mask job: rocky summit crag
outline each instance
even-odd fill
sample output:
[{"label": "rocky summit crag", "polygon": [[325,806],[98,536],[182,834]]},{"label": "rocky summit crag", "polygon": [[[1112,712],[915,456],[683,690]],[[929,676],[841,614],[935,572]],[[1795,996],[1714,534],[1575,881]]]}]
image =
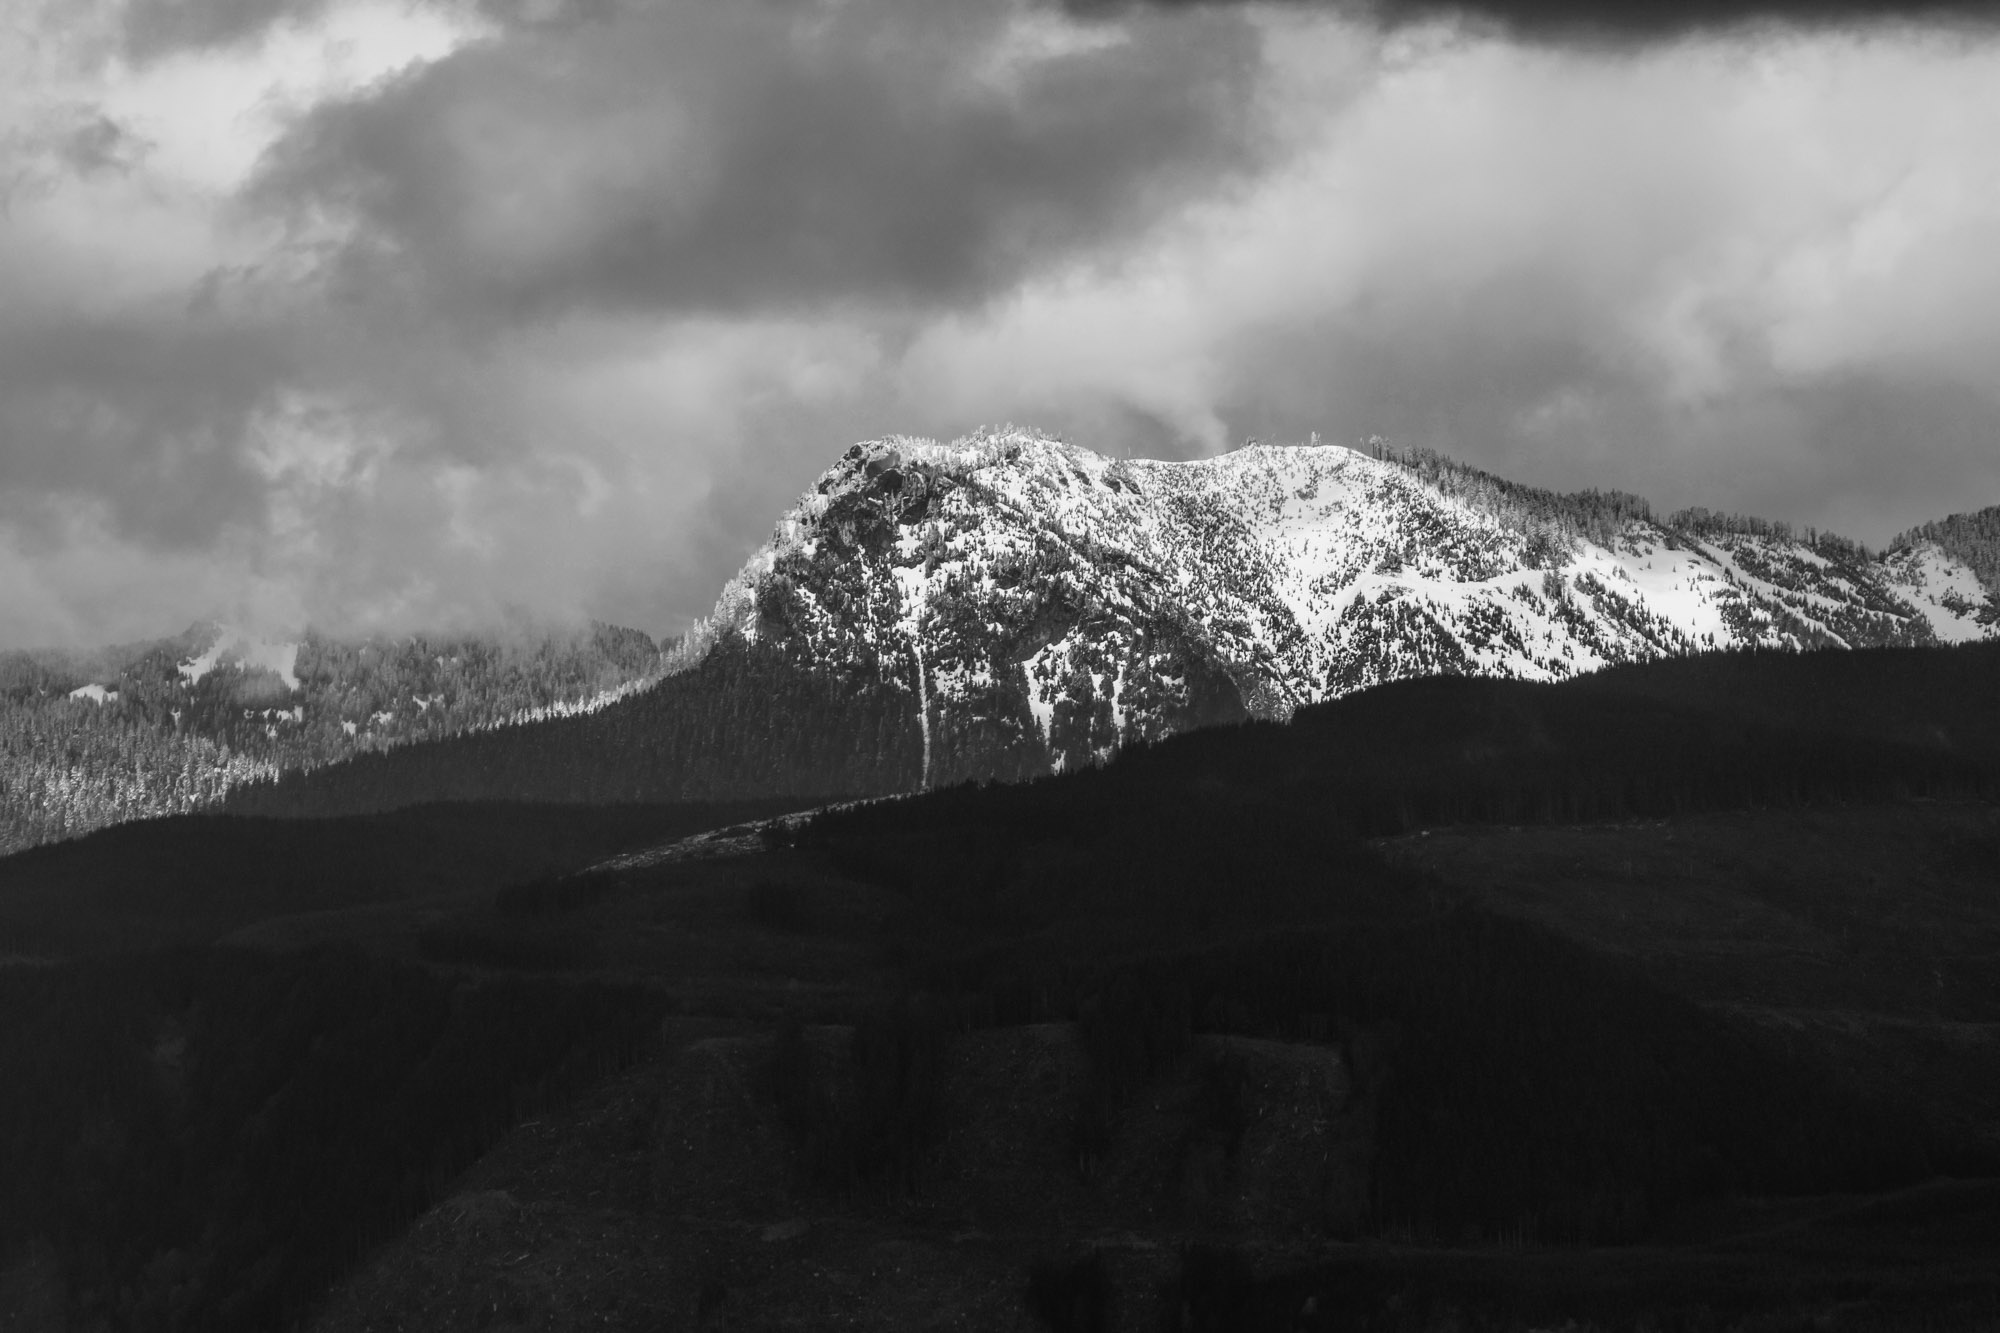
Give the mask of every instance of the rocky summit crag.
[{"label": "rocky summit crag", "polygon": [[1515,485],[1426,453],[1379,457],[1338,446],[1251,447],[1191,463],[1113,459],[1041,434],[1007,428],[945,444],[897,437],[851,447],[788,512],[681,648],[686,661],[726,634],[779,649],[801,666],[907,689],[922,723],[925,783],[1067,768],[1197,724],[1243,716],[1286,717],[1294,708],[1404,677],[1450,673],[1551,681],[1617,664],[1719,649],[1853,647],[1959,642],[1998,635],[1993,588],[1934,529],[1877,554],[1842,538],[1694,509],[1659,519],[1641,499],[1613,492],[1560,495]]}]

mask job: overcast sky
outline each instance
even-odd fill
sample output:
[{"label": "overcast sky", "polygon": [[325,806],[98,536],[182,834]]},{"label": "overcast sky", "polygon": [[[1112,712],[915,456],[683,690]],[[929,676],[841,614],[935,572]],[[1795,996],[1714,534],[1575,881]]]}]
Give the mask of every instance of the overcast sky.
[{"label": "overcast sky", "polygon": [[1194,458],[1243,441],[1388,436],[1552,488],[1608,487],[1820,525],[1878,543],[1916,521],[2000,501],[2000,39],[1976,2],[1876,9],[1864,0],[1497,0],[1272,6],[975,0],[10,0],[0,21],[0,648],[154,636],[214,613],[273,629],[467,628],[510,614],[588,614],[671,634],[701,612],[782,509],[851,441],[895,432],[953,436],[992,421],[1042,425],[1099,450]]}]

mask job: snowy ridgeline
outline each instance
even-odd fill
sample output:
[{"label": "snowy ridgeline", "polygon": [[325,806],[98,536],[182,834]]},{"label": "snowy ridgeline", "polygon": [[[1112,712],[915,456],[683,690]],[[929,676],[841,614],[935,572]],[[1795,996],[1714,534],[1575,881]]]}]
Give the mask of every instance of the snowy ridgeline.
[{"label": "snowy ridgeline", "polygon": [[[1635,496],[1535,492],[1428,455],[1385,460],[1337,447],[1251,448],[1196,463],[1115,460],[1033,433],[1007,428],[949,444],[897,438],[854,446],[778,521],[773,537],[726,586],[710,618],[664,649],[642,634],[606,626],[546,637],[279,642],[213,624],[91,664],[17,655],[0,663],[8,698],[0,720],[0,851],[142,815],[207,807],[241,784],[469,732],[515,733],[525,754],[548,744],[540,725],[614,708],[613,721],[680,736],[648,687],[706,662],[723,636],[741,636],[784,673],[888,708],[856,745],[881,751],[910,722],[910,774],[926,782],[1030,774],[1100,761],[1122,745],[1246,715],[1271,717],[1386,681],[1443,672],[1553,681],[1610,665],[1747,645],[1793,648],[1957,642],[1996,635],[1990,584],[2000,566],[2000,509],[1927,527],[1886,555],[1766,523],[1693,513],[1658,520]],[[721,711],[686,733],[745,754],[771,742],[715,725],[741,711],[715,702],[713,680],[693,692]],[[817,761],[840,771],[842,741],[823,736]],[[800,780],[775,760],[757,769],[770,784]]]},{"label": "snowy ridgeline", "polygon": [[1116,460],[1030,432],[1005,429],[948,445],[898,438],[855,446],[784,516],[683,649],[690,658],[726,629],[781,647],[819,670],[864,671],[906,687],[921,711],[927,755],[935,732],[964,745],[1038,743],[1057,768],[1239,708],[1269,717],[1388,680],[1442,672],[1553,681],[1618,663],[1745,645],[1794,648],[1961,642],[1996,634],[1988,593],[1965,563],[1927,541],[1879,557],[1836,539],[1799,539],[1777,525],[1693,517],[1659,521],[1632,497],[1555,497],[1468,471],[1382,459],[1336,446],[1254,447],[1196,462]]}]

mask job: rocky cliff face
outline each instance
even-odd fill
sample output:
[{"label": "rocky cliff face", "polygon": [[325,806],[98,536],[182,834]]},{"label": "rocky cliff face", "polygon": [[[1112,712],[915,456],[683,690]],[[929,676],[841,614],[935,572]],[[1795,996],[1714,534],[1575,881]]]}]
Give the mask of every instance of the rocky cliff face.
[{"label": "rocky cliff face", "polygon": [[1005,429],[946,444],[899,438],[854,446],[785,515],[688,642],[691,653],[728,630],[782,649],[804,667],[895,684],[910,693],[924,730],[927,781],[1063,769],[1206,721],[1269,716],[1404,676],[1446,673],[1552,680],[1624,662],[1731,647],[1851,647],[1967,640],[1996,634],[1991,596],[1963,561],[1924,541],[1878,557],[1847,541],[1694,511],[1659,520],[1634,496],[1535,492],[1428,456],[1382,459],[1337,446],[1254,447],[1194,463],[1113,459],[1031,432]]}]

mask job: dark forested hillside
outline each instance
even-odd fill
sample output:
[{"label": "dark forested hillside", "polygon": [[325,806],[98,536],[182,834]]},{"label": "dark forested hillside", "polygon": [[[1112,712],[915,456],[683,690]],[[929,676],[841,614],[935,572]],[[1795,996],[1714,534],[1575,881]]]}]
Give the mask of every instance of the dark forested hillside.
[{"label": "dark forested hillside", "polygon": [[1541,929],[1477,909],[1418,877],[1399,875],[1325,826],[1255,807],[1119,802],[1078,815],[1025,802],[991,805],[939,798],[822,817],[803,838],[851,873],[900,893],[911,905],[898,933],[915,985],[979,1027],[1069,1020],[1081,1026],[1096,1081],[1079,1113],[1079,1152],[1105,1152],[1140,1092],[1184,1061],[1198,1035],[1335,1043],[1379,1075],[1369,1226],[1439,1238],[1520,1236],[1553,1240],[1627,1240],[1646,1234],[1691,1202],[1733,1190],[1763,1193],[1868,1188],[1924,1175],[1926,1144],[1917,1126],[1710,1014]]},{"label": "dark forested hillside", "polygon": [[[1925,791],[1985,791],[2000,744],[2000,645],[1937,650],[1718,653],[1607,671],[1557,685],[1448,676],[1408,681],[1299,711],[1290,729],[1223,729],[1227,739],[1179,741],[1147,764],[1182,764],[1212,748],[1238,756],[1243,780],[1263,789],[1285,773],[1373,832],[1450,819],[1605,818],[1731,807],[1746,801],[1813,800]],[[912,790],[922,774],[923,739],[910,693],[869,677],[835,681],[793,665],[777,651],[726,637],[701,665],[595,714],[449,739],[241,786],[228,796],[229,811],[289,816],[380,811],[432,800],[623,801],[736,800],[772,795],[825,799]],[[1013,752],[991,755],[994,777],[1046,772],[1046,755],[1026,741]]]},{"label": "dark forested hillside", "polygon": [[[0,1008],[0,1290],[32,1288],[69,1323],[147,1330],[426,1327],[925,1327],[945,1308],[976,1326],[1302,1328],[1556,1328],[1587,1310],[1622,1309],[1604,1328],[1768,1329],[1815,1309],[1828,1329],[1973,1328],[2000,1303],[1993,1191],[1935,1177],[2000,1176],[2000,908],[1991,901],[2000,764],[2000,646],[1949,649],[1737,654],[1652,664],[1556,685],[1464,679],[1401,682],[1297,713],[1127,748],[1104,765],[1013,784],[963,784],[608,861],[610,853],[774,808],[433,807],[335,820],[220,817],[146,822],[0,862],[1,955]],[[597,715],[377,757],[376,786],[254,789],[265,802],[389,804],[421,790],[591,799],[670,790],[723,794],[782,770],[832,793],[907,784],[922,745],[904,695],[821,686],[738,642],[704,666]],[[1487,834],[1569,862],[1566,829],[1618,839],[1619,866],[1538,907],[1434,870],[1498,860]],[[1768,838],[1822,849],[1789,880],[1743,856]],[[1654,965],[1645,922],[1729,947]],[[1877,845],[1917,847],[1922,867],[1883,880]],[[1450,842],[1459,851],[1426,863],[1406,846]],[[1822,867],[1866,862],[1852,885]],[[1927,1239],[1895,1249],[1909,1218]]]},{"label": "dark forested hillside", "polygon": [[487,731],[365,756],[343,764],[246,784],[230,793],[225,809],[235,812],[292,816],[373,812],[437,800],[506,800],[580,803],[724,800],[784,796],[828,798],[909,790],[922,775],[922,738],[911,696],[890,684],[863,678],[837,678],[800,668],[778,653],[731,638],[723,639],[700,664],[594,713]]},{"label": "dark forested hillside", "polygon": [[201,950],[0,971],[0,1063],[9,1085],[0,1096],[0,1257],[28,1244],[54,1250],[72,1326],[135,1329],[269,1330],[290,1326],[337,1275],[404,1224],[409,1215],[521,1115],[628,1060],[658,1015],[655,1000],[604,988],[506,978],[469,983],[344,951],[294,956]]},{"label": "dark forested hillside", "polygon": [[1250,723],[1189,734],[1164,745],[1129,749],[1109,765],[1052,788],[1041,782],[1018,790],[955,788],[928,798],[994,811],[1033,809],[1033,819],[1088,820],[1099,804],[1178,799],[1195,790],[1209,807],[1276,807],[1368,837],[1461,822],[1522,823],[1665,817],[1704,811],[1933,795],[1989,797],[2000,788],[2000,645],[1973,645],[1952,649],[1717,654],[1620,669],[1555,685],[1452,677],[1400,682],[1298,712],[1290,724]]},{"label": "dark forested hillside", "polygon": [[449,901],[567,873],[621,851],[792,808],[788,800],[672,806],[611,805],[586,808],[464,803],[404,809],[391,814],[304,821],[201,815],[122,824],[76,840],[0,858],[0,954],[46,958],[212,943],[243,927],[279,917],[388,905]]}]

